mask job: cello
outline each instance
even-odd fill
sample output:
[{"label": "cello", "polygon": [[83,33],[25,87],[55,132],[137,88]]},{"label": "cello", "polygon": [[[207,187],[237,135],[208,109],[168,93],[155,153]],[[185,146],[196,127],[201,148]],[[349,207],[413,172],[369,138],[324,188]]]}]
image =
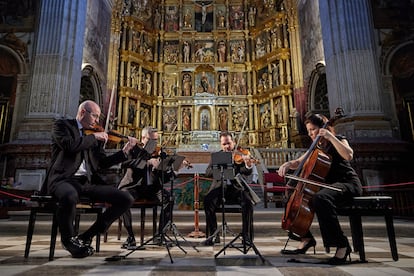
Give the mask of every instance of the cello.
[{"label": "cello", "polygon": [[[308,232],[314,217],[314,212],[310,204],[313,196],[322,187],[340,191],[340,189],[332,187],[323,183],[323,182],[329,171],[331,163],[331,157],[320,150],[316,148],[321,138],[319,135],[312,143],[298,167],[292,175],[286,175],[289,180],[287,184],[288,187],[292,187],[293,180],[295,180],[296,184],[286,204],[285,211],[282,220],[282,229],[286,230],[291,233],[297,236],[302,237]],[[326,128],[333,123],[333,121],[343,117],[343,110],[340,108],[336,108],[335,116],[325,123],[322,128]]]}]

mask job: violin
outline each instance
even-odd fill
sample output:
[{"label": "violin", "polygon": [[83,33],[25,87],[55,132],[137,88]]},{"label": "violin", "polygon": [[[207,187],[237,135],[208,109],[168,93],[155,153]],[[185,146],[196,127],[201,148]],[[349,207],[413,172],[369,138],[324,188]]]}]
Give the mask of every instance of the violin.
[{"label": "violin", "polygon": [[[117,144],[123,141],[128,141],[128,136],[126,136],[117,131],[113,130],[109,130],[108,132],[107,130],[108,137],[108,141],[113,143],[116,144]],[[105,132],[104,128],[98,125],[93,128],[89,129],[84,129],[84,131],[85,135],[89,135],[98,132]],[[142,142],[138,144],[138,146],[143,146]]]},{"label": "violin", "polygon": [[252,163],[257,164],[261,163],[260,162],[259,160],[252,157],[250,151],[246,149],[240,148],[242,147],[237,147],[233,154],[233,159],[236,164],[240,164],[244,162],[244,158],[242,157],[248,156],[252,162]]}]

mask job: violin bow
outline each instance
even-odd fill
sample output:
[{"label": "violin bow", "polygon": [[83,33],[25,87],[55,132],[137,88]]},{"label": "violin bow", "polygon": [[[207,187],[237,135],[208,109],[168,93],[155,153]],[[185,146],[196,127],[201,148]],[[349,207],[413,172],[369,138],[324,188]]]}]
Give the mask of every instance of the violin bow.
[{"label": "violin bow", "polygon": [[177,125],[176,123],[174,128],[167,139],[161,144],[161,147],[164,147],[168,145],[172,139],[173,136],[177,128],[178,124]]},{"label": "violin bow", "polygon": [[238,147],[244,131],[244,129],[246,125],[248,118],[246,117],[241,130],[239,134],[238,140],[235,147],[235,149],[236,151]]},{"label": "violin bow", "polygon": [[[109,127],[110,118],[111,110],[113,102],[113,100],[115,92],[115,84],[114,84],[112,89],[110,99],[108,111],[105,124],[104,130],[107,134],[108,133]],[[106,146],[107,141],[106,140],[103,147],[105,148]]]}]

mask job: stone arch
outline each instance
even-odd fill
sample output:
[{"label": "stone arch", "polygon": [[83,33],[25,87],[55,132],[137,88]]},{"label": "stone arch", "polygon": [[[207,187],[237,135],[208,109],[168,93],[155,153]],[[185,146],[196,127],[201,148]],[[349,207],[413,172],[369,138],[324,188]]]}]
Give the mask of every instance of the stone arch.
[{"label": "stone arch", "polygon": [[315,68],[312,72],[310,78],[309,84],[308,105],[308,110],[315,113],[319,113],[329,116],[329,104],[327,87],[325,65],[320,62],[316,64]]},{"label": "stone arch", "polygon": [[81,82],[80,89],[80,102],[87,100],[94,100],[99,106],[103,107],[103,91],[101,81],[96,70],[94,70],[93,66],[87,63],[82,70]]},{"label": "stone arch", "polygon": [[1,106],[0,107],[1,114],[0,129],[0,144],[8,142],[14,138],[17,127],[23,119],[26,112],[27,95],[28,87],[27,65],[23,56],[8,46],[0,44],[0,90],[2,94],[0,97]]},{"label": "stone arch", "polygon": [[413,40],[408,42],[402,43],[389,51],[385,57],[384,65],[382,69],[384,73],[383,79],[385,92],[393,96],[391,99],[392,103],[390,105],[392,109],[393,116],[397,120],[396,125],[399,130],[398,134],[403,141],[414,142],[414,62],[414,44]]}]

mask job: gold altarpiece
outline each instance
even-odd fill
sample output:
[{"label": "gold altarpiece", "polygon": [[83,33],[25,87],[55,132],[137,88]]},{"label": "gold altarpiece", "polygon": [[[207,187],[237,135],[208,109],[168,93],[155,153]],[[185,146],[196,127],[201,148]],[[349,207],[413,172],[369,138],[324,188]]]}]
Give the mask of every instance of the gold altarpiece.
[{"label": "gold altarpiece", "polygon": [[[289,22],[291,17],[281,1],[164,1],[153,3],[153,7],[134,5],[135,0],[118,2],[116,14],[121,16],[117,21],[115,29],[119,30],[119,53],[117,91],[117,120],[114,127],[125,134],[138,136],[142,128],[148,125],[156,126],[164,138],[174,132],[174,138],[169,140],[168,147],[179,148],[197,148],[204,142],[217,141],[219,131],[227,130],[236,133],[244,130],[240,144],[255,147],[290,147],[289,136],[296,131],[294,122],[296,121],[292,96],[292,70]],[[112,51],[118,51],[113,46]]]}]

